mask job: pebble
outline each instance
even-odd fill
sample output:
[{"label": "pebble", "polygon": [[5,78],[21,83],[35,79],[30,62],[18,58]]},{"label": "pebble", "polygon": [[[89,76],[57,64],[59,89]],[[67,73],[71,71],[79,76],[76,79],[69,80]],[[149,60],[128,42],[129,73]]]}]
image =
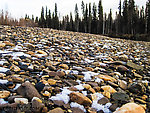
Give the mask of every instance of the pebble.
[{"label": "pebble", "polygon": [[[148,42],[132,41],[113,38],[98,35],[56,30],[45,28],[18,27],[6,26],[0,26],[0,68],[0,111],[4,112],[4,107],[6,112],[28,112],[45,113],[49,112],[54,113],[60,112],[65,113],[77,112],[81,113],[85,112],[94,113],[107,113],[117,111],[118,108],[122,109],[122,107],[127,110],[129,109],[123,106],[129,105],[128,102],[136,102],[135,108],[139,103],[144,108],[145,112],[150,112],[150,89],[149,85],[150,77],[150,60],[149,49],[150,43]],[[130,112],[134,113],[134,108]]]}]

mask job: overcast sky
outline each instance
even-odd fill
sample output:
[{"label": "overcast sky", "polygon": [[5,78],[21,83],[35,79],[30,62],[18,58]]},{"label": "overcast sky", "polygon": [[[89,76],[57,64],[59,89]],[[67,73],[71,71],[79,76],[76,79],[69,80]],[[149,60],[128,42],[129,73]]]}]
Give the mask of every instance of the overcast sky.
[{"label": "overcast sky", "polygon": [[[35,16],[40,16],[40,14],[42,6],[47,6],[49,10],[50,8],[52,12],[53,10],[54,12],[54,4],[57,3],[58,11],[60,14],[58,15],[62,17],[63,15],[70,14],[70,12],[74,12],[76,2],[78,4],[78,8],[80,9],[81,3],[82,0],[0,0],[0,11],[2,8],[5,12],[7,10],[10,14],[11,12],[11,16],[15,18],[25,17],[25,14],[27,14],[31,17],[32,13]],[[117,10],[118,12],[118,8],[119,0],[102,0],[102,1],[104,12],[108,13],[111,7],[114,15]],[[146,1],[148,0],[135,0],[135,2],[139,7],[144,6],[145,8]],[[95,2],[97,5],[99,0],[83,0],[85,4],[86,3],[91,3]]]}]

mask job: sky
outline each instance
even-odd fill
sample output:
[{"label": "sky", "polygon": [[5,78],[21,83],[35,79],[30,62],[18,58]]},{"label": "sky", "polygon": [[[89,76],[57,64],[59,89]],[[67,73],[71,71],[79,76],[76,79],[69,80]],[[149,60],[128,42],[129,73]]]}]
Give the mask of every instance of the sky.
[{"label": "sky", "polygon": [[[75,5],[77,2],[79,10],[81,9],[81,4],[82,0],[0,0],[0,10],[4,9],[2,10],[6,11],[7,10],[9,12],[11,17],[18,19],[22,17],[24,18],[25,16],[25,14],[27,14],[31,17],[32,13],[33,14],[35,18],[36,16],[40,17],[40,14],[42,6],[46,7],[47,6],[51,11],[52,12],[54,11],[55,3],[57,3],[57,6],[60,18],[65,15],[70,14],[70,12],[74,13]],[[121,0],[102,0],[103,8],[104,12],[108,13],[110,10],[111,7],[112,11],[112,12],[114,16],[117,10],[118,12],[119,1]],[[140,7],[144,6],[144,8],[147,0],[135,0],[135,4],[139,6]],[[99,0],[83,0],[85,4],[86,3],[91,3],[96,2],[94,3],[98,4]]]}]

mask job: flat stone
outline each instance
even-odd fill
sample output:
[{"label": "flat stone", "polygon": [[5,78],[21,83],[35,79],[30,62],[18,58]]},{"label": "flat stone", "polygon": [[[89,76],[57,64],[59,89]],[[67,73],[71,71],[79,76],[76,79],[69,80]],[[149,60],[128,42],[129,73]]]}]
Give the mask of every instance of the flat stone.
[{"label": "flat stone", "polygon": [[112,82],[116,81],[116,79],[108,75],[98,75],[97,77],[104,80],[105,81],[112,81]]},{"label": "flat stone", "polygon": [[134,69],[139,70],[143,70],[144,69],[143,66],[138,65],[132,62],[128,61],[127,63],[127,67],[128,66]]},{"label": "flat stone", "polygon": [[105,104],[110,102],[108,98],[104,97],[102,98],[99,100],[98,99],[98,104],[100,104],[105,105]]},{"label": "flat stone", "polygon": [[117,92],[112,94],[112,99],[116,101],[124,102],[128,102],[129,100],[129,96],[128,95],[124,93]]}]

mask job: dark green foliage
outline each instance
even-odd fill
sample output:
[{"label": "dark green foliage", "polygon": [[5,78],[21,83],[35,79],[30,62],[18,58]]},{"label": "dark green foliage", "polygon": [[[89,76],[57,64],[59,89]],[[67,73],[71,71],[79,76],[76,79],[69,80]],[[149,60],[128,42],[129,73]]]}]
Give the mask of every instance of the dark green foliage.
[{"label": "dark green foliage", "polygon": [[[96,5],[94,2],[92,6],[91,3],[87,4],[88,3],[85,4],[82,0],[81,5],[81,9],[82,15],[80,18],[79,10],[77,4],[75,6],[74,16],[71,12],[70,15],[69,15],[64,16],[61,20],[58,16],[57,4],[55,2],[55,7],[54,12],[51,13],[50,9],[48,10],[47,6],[45,12],[43,6],[41,12],[41,16],[39,19],[35,17],[35,22],[41,27],[45,27],[49,28],[65,30],[70,31],[80,32],[98,34],[103,34],[113,36],[118,36],[122,37],[127,36],[134,36],[138,38],[132,38],[138,41],[140,37],[146,36],[148,35],[142,35],[146,33],[150,35],[150,0],[148,0],[147,4],[146,5],[146,9],[143,8],[145,7],[139,8],[139,7],[135,5],[135,1],[133,0],[124,0],[123,2],[120,0],[118,10],[116,13],[116,17],[114,20],[112,17],[112,12],[111,8],[110,11],[108,15],[107,14],[103,14],[103,11],[102,0],[99,0],[99,3]],[[28,15],[26,15],[25,19],[29,19]],[[34,20],[34,16],[32,16],[33,22]]]}]

